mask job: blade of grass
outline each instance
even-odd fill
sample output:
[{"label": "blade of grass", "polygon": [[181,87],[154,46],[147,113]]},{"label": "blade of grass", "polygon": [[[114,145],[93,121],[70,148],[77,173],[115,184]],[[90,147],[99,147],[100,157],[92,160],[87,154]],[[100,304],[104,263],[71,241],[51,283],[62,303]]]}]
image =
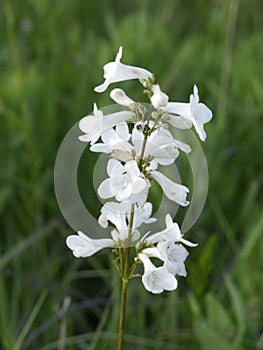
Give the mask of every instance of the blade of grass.
[{"label": "blade of grass", "polygon": [[27,322],[25,323],[24,327],[21,332],[17,339],[15,344],[13,350],[20,350],[23,343],[28,333],[42,306],[48,294],[48,292],[47,290],[43,290],[40,295],[40,296],[35,305],[33,309],[28,318]]},{"label": "blade of grass", "polygon": [[24,239],[8,250],[0,259],[0,269],[4,268],[16,255],[16,257],[24,251],[38,240],[44,237],[48,234],[51,233],[54,228],[58,225],[59,221],[58,219],[54,219],[54,220],[44,227],[41,228],[32,234],[28,237]]}]

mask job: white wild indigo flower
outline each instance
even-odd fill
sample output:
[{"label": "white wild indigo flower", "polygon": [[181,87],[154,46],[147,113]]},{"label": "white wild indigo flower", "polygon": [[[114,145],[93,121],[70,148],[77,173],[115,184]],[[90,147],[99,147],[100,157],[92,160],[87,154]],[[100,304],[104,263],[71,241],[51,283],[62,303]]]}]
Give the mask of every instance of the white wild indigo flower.
[{"label": "white wild indigo flower", "polygon": [[165,107],[167,104],[169,99],[167,95],[161,91],[160,86],[158,85],[153,85],[153,94],[151,98],[151,102],[153,106],[157,109],[161,107]]},{"label": "white wild indigo flower", "polygon": [[141,251],[149,257],[157,258],[164,262],[163,266],[167,269],[169,273],[185,277],[187,274],[184,262],[189,254],[187,250],[180,244],[176,244],[171,241],[161,240],[156,247],[147,248]]},{"label": "white wild indigo flower", "polygon": [[78,235],[71,235],[67,237],[66,242],[67,246],[73,251],[73,255],[76,257],[84,257],[82,258],[88,257],[105,248],[114,247],[115,243],[113,239],[92,239],[80,231],[78,231]]},{"label": "white wild indigo flower", "polygon": [[152,77],[152,73],[145,69],[138,67],[123,64],[120,62],[122,55],[122,47],[120,47],[114,62],[107,63],[103,68],[104,70],[104,76],[105,80],[104,83],[98,86],[94,90],[97,92],[104,92],[110,84],[123,81],[130,80],[134,79],[145,80]]},{"label": "white wild indigo flower", "polygon": [[163,266],[157,267],[153,264],[147,255],[143,253],[139,253],[138,258],[143,263],[144,267],[144,273],[142,276],[142,281],[144,286],[146,290],[153,293],[153,294],[157,294],[161,293],[165,290],[169,291],[176,290],[178,283],[174,275],[168,272],[167,268]]},{"label": "white wild indigo flower", "polygon": [[157,248],[159,249],[161,255],[164,262],[164,266],[167,268],[168,272],[172,273],[174,275],[183,276],[181,277],[186,277],[187,273],[186,271],[184,262],[189,254],[188,252],[183,245],[179,244],[176,244],[172,242],[171,242],[162,241],[157,244]]},{"label": "white wild indigo flower", "polygon": [[[147,141],[144,153],[144,158],[150,158],[150,168],[157,169],[158,164],[163,165],[171,165],[179,155],[179,149],[185,151],[183,152],[189,153],[191,150],[190,146],[184,143],[174,139],[171,133],[167,130],[161,127],[151,133],[147,140]],[[143,133],[135,127],[132,132],[132,142],[134,146],[137,155],[139,156],[140,154],[144,139]],[[139,123],[143,129],[146,125]],[[148,124],[150,124],[152,127],[154,122]]]},{"label": "white wild indigo flower", "polygon": [[128,142],[131,136],[129,132],[128,126],[126,122],[122,122],[122,123],[117,124],[115,130],[111,128],[105,131],[101,134],[101,139],[104,143],[97,143],[93,144],[90,148],[91,151],[95,152],[108,153],[112,153],[114,149],[123,152],[127,153],[126,152],[130,153],[133,149],[132,145]]},{"label": "white wild indigo flower", "polygon": [[177,243],[183,243],[188,246],[193,247],[197,246],[197,244],[191,242],[183,238],[183,236],[177,223],[173,221],[170,214],[167,214],[165,219],[166,225],[166,229],[163,230],[157,233],[155,233],[149,236],[144,239],[145,242],[154,244],[162,240],[171,241]]},{"label": "white wild indigo flower", "polygon": [[123,165],[120,161],[113,159],[109,159],[107,167],[107,171],[109,178],[105,179],[100,185],[98,189],[98,193],[101,198],[105,199],[110,198],[115,196],[118,201],[127,201],[130,203],[144,203],[146,200],[149,186],[149,182],[140,171],[136,161],[132,160]]},{"label": "white wild indigo flower", "polygon": [[[101,214],[98,220],[100,226],[104,228],[108,227],[108,222],[111,222],[116,228],[111,233],[113,237],[116,242],[125,242],[128,238],[129,227],[130,221],[131,211],[131,207],[130,203],[126,202],[116,203],[118,202],[108,202],[104,204],[101,210]],[[152,204],[148,202],[142,205],[141,207],[136,205],[134,206],[133,229],[132,234],[131,241],[135,241],[140,238],[139,233],[136,229],[144,223],[149,224],[157,220],[151,217],[152,209]]]},{"label": "white wild indigo flower", "polygon": [[123,90],[119,88],[116,88],[111,91],[110,96],[116,103],[120,105],[129,107],[134,104],[135,104],[135,101],[128,97]]},{"label": "white wild indigo flower", "polygon": [[186,199],[188,192],[189,194],[189,189],[185,186],[174,182],[169,179],[164,175],[160,172],[155,170],[151,171],[151,175],[154,180],[160,185],[163,191],[167,198],[173,201],[182,206],[186,206],[190,203]]},{"label": "white wild indigo flower", "polygon": [[[205,104],[200,103],[197,86],[195,84],[189,103],[169,102],[169,98],[154,81],[154,75],[146,69],[121,63],[122,47],[120,47],[114,62],[110,62],[103,66],[105,82],[95,88],[95,92],[104,92],[110,84],[138,78],[150,100],[150,107],[135,101],[119,88],[112,89],[110,96],[118,105],[126,107],[121,111],[106,115],[94,105],[93,113],[81,119],[79,123],[79,128],[84,134],[79,136],[79,140],[90,143],[90,151],[109,154],[107,166],[108,177],[98,186],[98,195],[103,199],[111,199],[102,206],[98,222],[102,229],[112,225],[111,238],[92,239],[79,230],[77,235],[72,235],[67,238],[66,243],[76,257],[88,257],[105,248],[111,248],[116,257],[115,265],[120,275],[126,282],[136,276],[135,272],[139,263],[143,264],[142,282],[146,290],[155,294],[176,289],[178,284],[176,276],[186,276],[185,261],[189,254],[184,246],[193,247],[197,245],[185,239],[177,223],[173,221],[169,213],[165,218],[166,228],[154,234],[150,231],[141,238],[141,225],[153,223],[156,219],[152,217],[153,205],[148,198],[149,191],[152,180],[157,182],[167,198],[181,206],[187,206],[190,202],[186,199],[190,189],[186,186],[176,183],[157,170],[159,166],[168,166],[174,163],[179,156],[181,151],[187,153],[191,152],[191,147],[187,144],[174,138],[168,127],[187,130],[193,126],[202,141],[206,139],[204,125],[212,119],[212,112]],[[159,260],[158,267],[154,265],[150,258]],[[134,251],[130,248],[135,245]]]},{"label": "white wild indigo flower", "polygon": [[90,142],[92,146],[100,137],[102,133],[118,124],[118,123],[129,120],[133,115],[133,113],[128,111],[122,111],[111,114],[104,116],[102,111],[98,109],[96,104],[94,103],[93,115],[86,116],[80,120],[79,125],[80,130],[86,134],[79,136],[79,140],[86,142]]},{"label": "white wild indigo flower", "polygon": [[[167,104],[166,109],[169,113],[173,113],[178,115],[184,118],[193,124],[193,125],[201,140],[205,141],[206,137],[206,133],[204,130],[204,124],[208,122],[212,119],[212,113],[210,109],[204,104],[199,102],[198,88],[194,84],[193,94],[190,95],[190,103],[185,103],[171,102]],[[176,122],[176,117],[171,116],[168,122],[173,126],[173,118],[175,118],[175,124]]]}]

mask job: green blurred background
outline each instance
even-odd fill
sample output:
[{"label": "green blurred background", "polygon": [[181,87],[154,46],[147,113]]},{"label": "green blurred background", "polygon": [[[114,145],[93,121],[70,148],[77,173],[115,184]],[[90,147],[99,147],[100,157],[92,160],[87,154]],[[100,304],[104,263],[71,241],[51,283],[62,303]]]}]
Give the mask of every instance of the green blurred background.
[{"label": "green blurred background", "polygon": [[[64,135],[81,117],[90,112],[94,101],[101,107],[111,103],[107,93],[95,94],[92,88],[102,82],[102,66],[113,59],[120,45],[124,47],[123,62],[144,67],[153,71],[162,88],[173,101],[187,101],[194,83],[198,85],[201,98],[214,111],[214,119],[206,128],[208,136],[207,142],[202,145],[207,158],[210,176],[209,193],[204,212],[186,237],[200,244],[189,256],[187,263],[188,277],[180,279],[177,291],[154,296],[146,292],[139,280],[133,281],[129,290],[127,315],[126,342],[127,349],[178,349],[230,350],[263,349],[263,341],[259,341],[263,328],[263,215],[262,211],[263,51],[263,4],[261,0],[214,0],[184,1],[110,0],[106,1],[62,0],[1,0],[0,5],[0,160],[0,213],[1,217],[0,236],[0,340],[3,350],[101,349],[116,349],[119,293],[118,289],[119,279],[112,266],[110,254],[101,253],[87,260],[75,259],[65,245],[65,237],[73,232],[60,213],[54,194],[53,171],[56,154]],[[132,81],[121,85],[135,99],[140,99],[139,83]],[[89,170],[94,158],[84,157],[87,172],[81,174],[80,182],[90,182]],[[83,189],[87,206],[93,206],[95,194]]]}]

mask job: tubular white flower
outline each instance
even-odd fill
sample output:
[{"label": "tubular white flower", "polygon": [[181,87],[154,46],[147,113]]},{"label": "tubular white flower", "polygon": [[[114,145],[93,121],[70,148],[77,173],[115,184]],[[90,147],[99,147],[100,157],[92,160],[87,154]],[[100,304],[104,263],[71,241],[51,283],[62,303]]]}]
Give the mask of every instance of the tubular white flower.
[{"label": "tubular white flower", "polygon": [[94,90],[97,92],[101,92],[105,91],[110,84],[117,82],[129,80],[136,79],[142,80],[147,79],[153,76],[152,73],[145,69],[138,67],[123,64],[120,62],[122,55],[122,47],[120,47],[114,62],[107,63],[103,68],[104,70],[104,76],[105,80],[104,83],[98,86]]},{"label": "tubular white flower", "polygon": [[192,126],[192,121],[185,118],[181,116],[176,116],[169,114],[168,117],[167,122],[176,128],[184,130],[185,129],[190,129]]},{"label": "tubular white flower", "polygon": [[153,293],[153,294],[157,294],[161,293],[165,290],[169,291],[176,290],[178,283],[175,277],[170,273],[167,270],[164,266],[160,267],[155,267],[146,254],[140,253],[138,257],[144,265],[144,273],[142,277],[142,281],[144,286],[146,290]]},{"label": "tubular white flower", "polygon": [[[120,244],[126,240],[127,240],[129,231],[128,221],[126,219],[126,214],[129,210],[130,205],[127,203],[122,203],[108,202],[103,206],[101,210],[101,214],[98,220],[99,224],[105,229],[108,225],[109,221],[115,225],[116,230],[111,231],[112,236],[117,243]],[[132,231],[131,239],[133,240],[133,233]]]},{"label": "tubular white flower", "polygon": [[166,225],[166,229],[163,230],[159,232],[153,234],[143,239],[145,242],[154,244],[163,240],[170,242],[170,241],[176,243],[183,243],[188,246],[193,247],[197,246],[197,244],[191,242],[183,238],[183,236],[177,223],[173,222],[172,218],[171,218],[170,214],[167,214],[165,219]]},{"label": "tubular white flower", "polygon": [[111,239],[92,239],[80,231],[78,231],[78,235],[71,235],[67,237],[66,242],[67,246],[73,251],[73,255],[76,257],[84,257],[82,258],[88,257],[105,248],[112,247],[110,248],[114,247],[115,242]]},{"label": "tubular white flower", "polygon": [[194,94],[190,96],[190,107],[191,113],[193,117],[193,124],[199,136],[202,141],[205,141],[206,137],[206,133],[204,130],[204,124],[210,121],[213,117],[212,112],[205,104],[201,103],[199,103],[199,100],[198,89],[196,85],[194,85]]},{"label": "tubular white flower", "polygon": [[116,129],[116,130],[112,129],[112,128],[105,131],[101,134],[101,138],[103,142],[104,143],[99,143],[93,144],[90,148],[91,151],[95,152],[110,153],[114,150],[118,150],[122,152],[131,152],[133,148],[131,144],[128,143],[129,140],[131,136],[129,132],[128,126],[126,122],[124,122],[117,124]]},{"label": "tubular white flower", "polygon": [[123,90],[119,88],[116,88],[111,91],[110,96],[116,103],[120,105],[127,106],[129,107],[130,105],[136,103],[132,99],[127,96]]},{"label": "tubular white flower", "polygon": [[[171,133],[167,130],[163,128],[158,128],[148,137],[144,153],[145,158],[149,157],[153,157],[150,168],[152,169],[156,169],[158,164],[165,165],[171,165],[179,155],[178,149],[180,149],[187,153],[189,153],[191,150],[190,146],[184,143],[174,139]],[[133,128],[132,135],[132,142],[134,146],[137,155],[139,156],[140,154],[144,139],[144,134],[135,127]]]},{"label": "tubular white flower", "polygon": [[156,130],[158,137],[159,139],[160,137],[160,143],[162,144],[169,143],[173,144],[179,149],[187,153],[191,152],[191,147],[187,144],[181,141],[179,141],[175,139],[174,138],[170,131],[166,129],[161,127]]},{"label": "tubular white flower", "polygon": [[[204,104],[199,102],[198,88],[194,84],[193,94],[190,95],[190,103],[183,103],[171,102],[167,104],[166,108],[167,112],[176,114],[188,120],[194,125],[195,129],[199,136],[202,141],[205,141],[206,135],[204,128],[204,124],[210,121],[213,116],[211,110]],[[170,116],[170,120],[167,121],[174,126],[173,119],[177,117]]]},{"label": "tubular white flower", "polygon": [[141,251],[149,257],[154,257],[159,259],[163,261],[166,268],[168,272],[174,275],[184,276],[184,278],[187,274],[185,267],[184,262],[189,254],[187,250],[180,244],[176,244],[171,241],[161,240],[156,247],[147,248]]},{"label": "tubular white flower", "polygon": [[[104,228],[108,227],[108,223],[109,221],[114,224],[116,228],[111,233],[114,240],[116,242],[119,244],[125,243],[125,240],[127,240],[129,232],[130,217],[131,211],[131,204],[127,202],[123,202],[119,203],[115,202],[107,202],[101,209],[101,214],[98,220],[99,224]],[[134,207],[133,230],[131,236],[131,241],[137,241],[140,237],[140,233],[136,229],[144,223],[148,224],[157,220],[153,218],[150,218],[152,210],[152,203],[145,203],[143,206],[139,207],[136,204]]]},{"label": "tubular white flower", "polygon": [[[160,130],[156,130],[148,137],[144,153],[144,158],[153,157],[155,162],[164,165],[168,165],[172,164],[177,157],[178,157],[179,153],[176,147],[173,143],[171,138],[167,138],[165,134],[163,134]],[[136,153],[139,157],[141,151],[144,140],[144,134],[135,127],[132,132],[132,142],[135,148]]]},{"label": "tubular white flower", "polygon": [[[119,203],[115,202],[107,202],[101,209],[101,214],[98,220],[99,224],[105,229],[108,225],[108,221],[112,222],[118,230],[128,228],[127,223],[129,224],[129,222],[131,211],[131,204],[127,202],[123,202]],[[150,217],[152,212],[152,203],[148,202],[141,206],[137,206],[135,203],[134,209],[133,228],[137,228],[144,223],[149,224],[156,221],[156,219]]]},{"label": "tubular white flower", "polygon": [[115,242],[117,242],[117,245],[122,247],[126,247],[132,243],[138,241],[140,237],[140,233],[137,229],[133,229],[133,230],[129,239],[128,240],[129,234],[128,235],[129,230],[127,227],[127,230],[119,231],[115,229],[111,231],[111,234]]},{"label": "tubular white flower", "polygon": [[101,209],[101,214],[98,220],[99,224],[104,228],[108,227],[108,221],[109,221],[114,224],[117,229],[120,230],[127,229],[126,212],[127,214],[130,210],[131,205],[128,203],[106,202]]},{"label": "tubular white flower", "polygon": [[138,227],[142,225],[143,223],[148,224],[155,222],[158,219],[154,218],[151,218],[152,210],[152,203],[148,202],[146,202],[141,206],[135,205],[134,214],[133,225],[134,227]]},{"label": "tubular white flower", "polygon": [[175,244],[171,242],[161,241],[157,245],[162,255],[166,254],[165,260],[162,261],[164,261],[164,265],[171,274],[185,277],[187,274],[184,262],[189,254],[185,247],[180,244]]},{"label": "tubular white flower", "polygon": [[151,171],[151,176],[152,174],[153,179],[157,181],[161,187],[165,195],[171,200],[177,203],[182,206],[187,206],[190,202],[186,200],[187,194],[190,191],[187,187],[180,184],[175,183],[169,179],[164,175],[158,171],[154,170],[155,171]]},{"label": "tubular white flower", "polygon": [[153,89],[153,94],[151,98],[151,102],[153,106],[157,109],[161,107],[165,107],[167,104],[169,99],[167,95],[161,91],[160,87],[158,84],[154,85],[153,86],[152,91]]},{"label": "tubular white flower", "polygon": [[109,177],[103,181],[100,185],[98,189],[98,193],[101,198],[106,199],[115,196],[118,201],[127,201],[131,203],[143,203],[146,201],[149,185],[149,181],[144,178],[143,174],[141,174],[136,161],[134,160],[128,162],[123,166],[120,161],[114,159],[110,159],[108,163],[107,170]]},{"label": "tubular white flower", "polygon": [[185,122],[189,121],[189,125],[192,125],[192,117],[190,107],[190,103],[176,102],[169,102],[166,107],[165,109],[167,112],[175,114],[182,117],[182,118],[186,118]]},{"label": "tubular white flower", "polygon": [[104,116],[102,111],[97,109],[95,102],[94,107],[93,115],[86,116],[80,120],[79,125],[80,130],[86,134],[79,136],[79,140],[86,142],[90,142],[92,146],[99,138],[104,131],[113,127],[117,124],[121,122],[129,120],[133,115],[133,113],[129,111],[122,111],[111,114]]}]

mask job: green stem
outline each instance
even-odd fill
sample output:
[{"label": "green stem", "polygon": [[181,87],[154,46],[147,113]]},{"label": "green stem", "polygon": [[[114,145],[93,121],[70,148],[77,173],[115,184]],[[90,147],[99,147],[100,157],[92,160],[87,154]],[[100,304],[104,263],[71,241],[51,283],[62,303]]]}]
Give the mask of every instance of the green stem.
[{"label": "green stem", "polygon": [[138,166],[141,171],[141,169],[143,160],[143,156],[145,151],[147,139],[148,135],[146,133],[144,136],[144,139],[142,147],[142,151],[138,162]]},{"label": "green stem", "polygon": [[[120,310],[119,323],[118,346],[118,350],[122,350],[124,334],[125,318],[126,308],[127,290],[129,279],[133,276],[130,272],[130,248],[132,233],[134,217],[135,204],[133,203],[131,206],[128,235],[127,242],[127,247],[122,248],[124,254],[120,253],[120,263],[122,274],[122,284],[121,301]],[[148,135],[149,136],[147,131],[144,135],[144,139],[140,156],[138,162],[138,166],[141,172],[143,161]],[[148,126],[150,118],[151,112],[151,108],[148,113],[146,124]],[[124,260],[124,267],[123,264],[123,258]],[[133,269],[133,273],[134,271],[136,269]]]},{"label": "green stem", "polygon": [[118,350],[122,350],[123,341],[124,331],[125,319],[126,303],[127,291],[128,281],[123,279],[122,282],[122,286],[121,303],[120,310],[119,327],[118,346]]},{"label": "green stem", "polygon": [[122,284],[121,303],[120,310],[119,325],[118,346],[118,350],[122,350],[123,340],[124,335],[125,317],[126,308],[127,290],[129,278],[130,256],[130,247],[132,232],[133,225],[134,215],[135,204],[131,204],[131,209],[129,223],[129,227],[127,243],[127,247],[123,248],[124,252],[124,266],[122,272],[123,276],[122,277]]}]

